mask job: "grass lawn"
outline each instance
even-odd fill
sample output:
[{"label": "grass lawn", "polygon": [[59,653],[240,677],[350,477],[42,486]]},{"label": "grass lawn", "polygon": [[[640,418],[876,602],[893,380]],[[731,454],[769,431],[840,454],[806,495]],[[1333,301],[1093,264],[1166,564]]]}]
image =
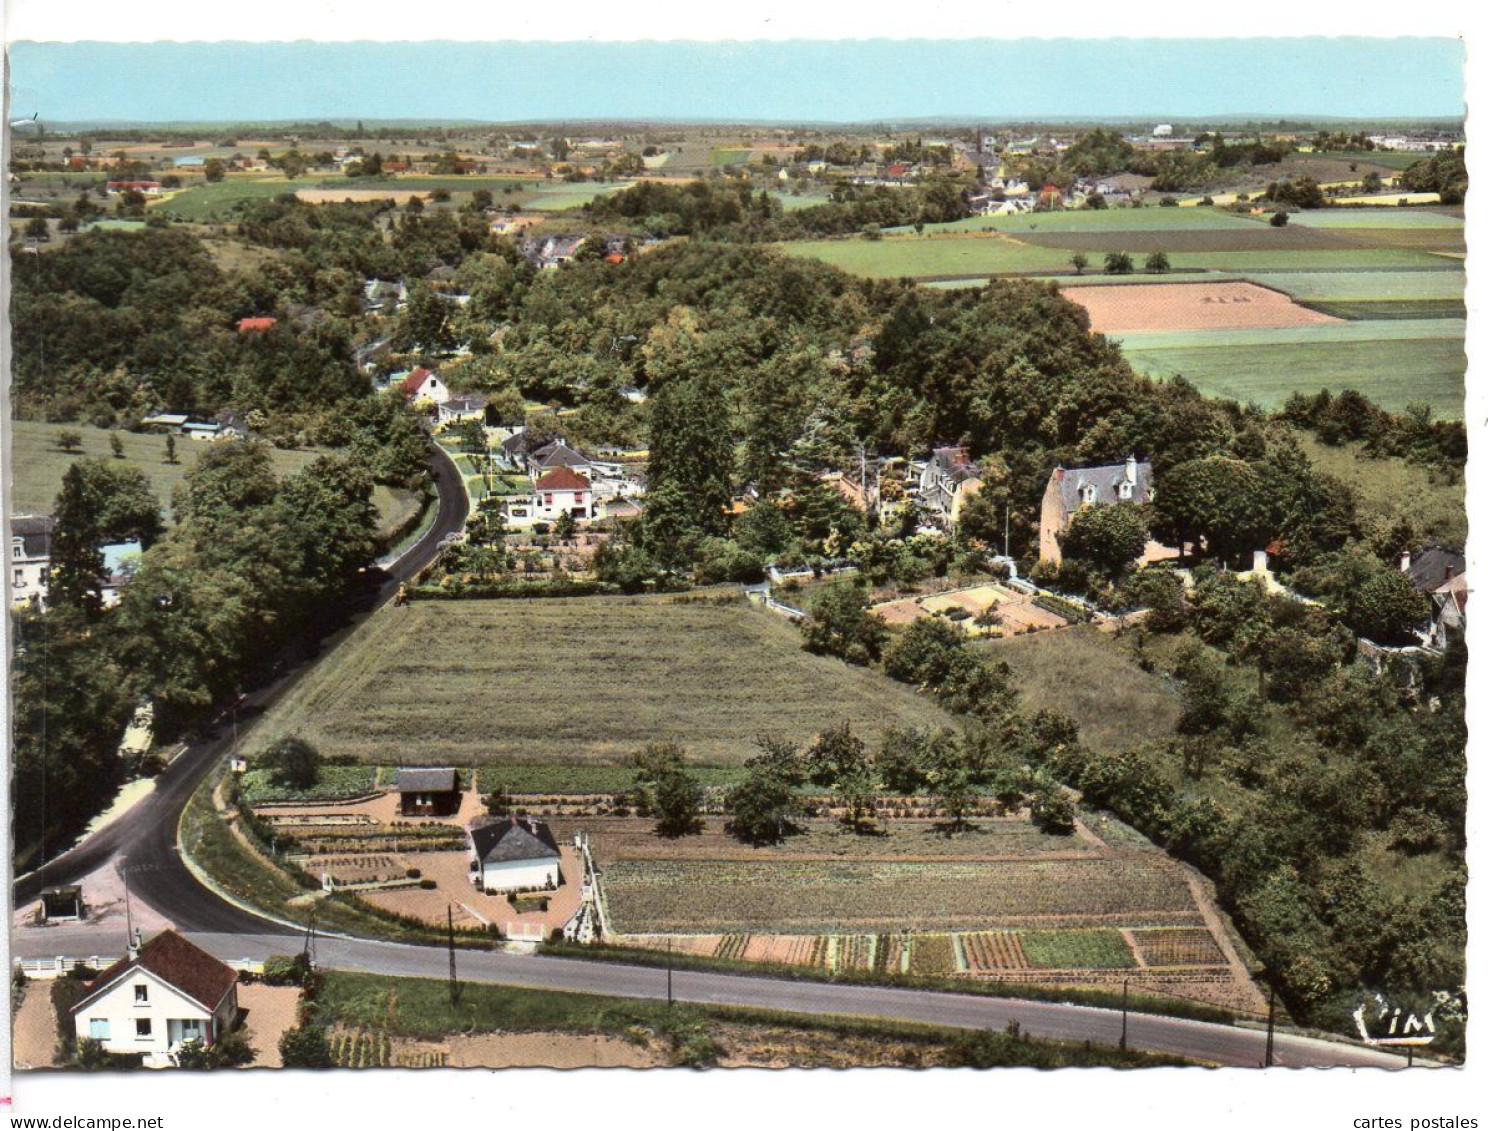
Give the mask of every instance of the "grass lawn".
[{"label": "grass lawn", "polygon": [[[1029,709],[1055,709],[1071,716],[1078,723],[1083,741],[1098,751],[1119,751],[1147,742],[1168,739],[1174,734],[1180,708],[1176,689],[1164,677],[1141,670],[1113,636],[1086,625],[1070,629],[1001,639],[990,638],[972,645],[994,659],[1006,661],[1013,670],[1014,682]],[[1096,673],[1089,679],[1071,679],[1073,672]]]},{"label": "grass lawn", "polygon": [[1033,967],[1054,969],[1081,968],[1123,968],[1136,966],[1136,959],[1119,931],[1108,929],[1067,931],[1023,931],[1018,935],[1024,954]]},{"label": "grass lawn", "polygon": [[[77,458],[94,457],[113,463],[108,431],[86,425],[13,421],[11,435],[13,480],[12,513],[51,513],[65,472]],[[165,463],[165,439],[163,435],[119,432],[126,456],[120,462],[143,471],[162,506],[168,510],[172,492],[210,444],[177,436],[177,464]],[[420,505],[419,496],[413,492],[379,486],[374,489],[373,501],[379,512],[379,529],[388,533],[405,523]],[[282,476],[298,471],[326,453],[321,450],[289,450],[268,448],[276,473]],[[56,436],[63,430],[75,431],[82,439],[80,450],[68,454],[57,447]]]},{"label": "grass lawn", "polygon": [[[1131,335],[1122,350],[1135,368],[1158,377],[1184,376],[1203,392],[1269,408],[1279,408],[1293,392],[1357,389],[1391,411],[1402,411],[1410,402],[1425,401],[1443,418],[1459,419],[1463,416],[1466,361],[1461,321],[1442,323],[1458,327],[1453,335],[1422,337],[1359,334],[1351,340],[1338,340],[1334,331],[1387,329],[1412,323],[1385,320],[1306,328],[1323,332],[1319,340],[1260,341],[1245,345],[1231,332],[1201,332],[1185,347],[1170,339],[1155,348]],[[1198,340],[1212,333],[1225,339],[1211,345]]]},{"label": "grass lawn", "polygon": [[1298,432],[1299,443],[1310,459],[1323,471],[1347,482],[1358,492],[1364,512],[1387,522],[1407,516],[1418,524],[1425,535],[1459,547],[1465,544],[1467,529],[1464,483],[1434,483],[1426,468],[1397,458],[1372,459],[1361,455],[1359,444],[1348,444],[1337,447],[1327,446],[1306,432]]},{"label": "grass lawn", "polygon": [[261,723],[254,743],[264,745],[282,733],[299,732],[327,755],[347,755],[360,761],[464,765],[621,764],[650,741],[679,741],[698,764],[731,765],[751,756],[760,732],[803,741],[843,717],[855,719],[870,738],[881,725],[945,725],[949,717],[927,699],[877,673],[803,652],[798,631],[783,619],[745,604],[684,603],[663,598],[427,601],[377,613],[306,677]]}]

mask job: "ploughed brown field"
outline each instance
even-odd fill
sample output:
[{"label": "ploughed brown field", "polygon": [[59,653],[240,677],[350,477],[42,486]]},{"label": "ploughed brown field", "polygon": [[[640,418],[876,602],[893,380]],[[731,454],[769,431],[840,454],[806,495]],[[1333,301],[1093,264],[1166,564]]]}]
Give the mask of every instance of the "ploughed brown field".
[{"label": "ploughed brown field", "polygon": [[1212,283],[1166,283],[1111,286],[1070,286],[1061,289],[1063,296],[1083,306],[1090,315],[1092,330],[1099,333],[1283,327],[1337,323],[1341,320],[1296,304],[1288,295],[1246,282],[1220,282]]}]

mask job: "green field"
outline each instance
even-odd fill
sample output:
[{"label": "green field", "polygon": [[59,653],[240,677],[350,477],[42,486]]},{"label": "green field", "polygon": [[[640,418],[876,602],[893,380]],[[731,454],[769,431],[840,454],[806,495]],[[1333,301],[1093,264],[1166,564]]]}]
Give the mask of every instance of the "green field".
[{"label": "green field", "polygon": [[829,202],[830,198],[825,195],[812,193],[797,195],[776,190],[770,190],[769,195],[778,201],[786,213],[820,205]]},{"label": "green field", "polygon": [[[1256,220],[1213,208],[1200,206],[1185,209],[1154,207],[1062,211],[973,217],[954,222],[927,226],[925,234],[937,234],[994,230],[1015,235],[1022,233],[1103,232],[1213,229],[1256,229],[1264,226]],[[909,231],[906,227],[892,231]]]},{"label": "green field", "polygon": [[[1462,419],[1466,367],[1461,322],[1455,335],[1435,337],[1367,337],[1357,340],[1309,340],[1201,345],[1195,342],[1158,348],[1126,344],[1122,352],[1136,369],[1158,377],[1184,376],[1205,393],[1272,408],[1280,407],[1293,392],[1357,389],[1390,411],[1401,411],[1411,402],[1428,402],[1440,418]],[[1371,329],[1411,325],[1403,321],[1373,321],[1343,325]],[[1326,332],[1339,327],[1318,327]]]},{"label": "green field", "polygon": [[[1054,709],[1069,715],[1078,724],[1082,741],[1095,750],[1117,752],[1148,742],[1166,740],[1174,735],[1180,710],[1176,689],[1160,675],[1143,671],[1118,645],[1112,636],[1089,625],[1066,630],[982,641],[974,645],[993,659],[1007,662],[1012,667],[1014,683],[1029,710]],[[1102,672],[1100,680],[1070,681],[1070,671]]]},{"label": "green field", "polygon": [[[540,185],[545,192],[548,186],[529,179],[471,176],[412,176],[404,178],[350,178],[343,176],[313,176],[290,180],[280,177],[255,177],[235,176],[216,183],[199,183],[151,207],[151,211],[157,211],[180,220],[202,222],[227,220],[233,217],[235,206],[241,203],[273,199],[281,194],[306,189],[343,189],[348,192],[379,191],[429,192],[440,188],[453,193],[470,193],[482,188],[491,191],[501,203],[520,204]],[[587,188],[592,192],[593,186],[565,186],[561,188]],[[572,207],[570,203],[553,207]]]},{"label": "green field", "polygon": [[[151,212],[158,212],[179,220],[201,222],[231,219],[236,205],[252,202],[270,200],[284,193],[291,193],[297,190],[322,187],[322,178],[301,178],[293,181],[276,177],[249,178],[239,177],[226,179],[216,183],[204,183],[185,190],[151,207]],[[343,178],[349,187],[356,187],[348,180]]]},{"label": "green field", "polygon": [[709,155],[709,163],[714,166],[726,166],[747,163],[752,152],[752,147],[715,147]]},{"label": "green field", "polygon": [[814,258],[859,275],[875,278],[966,276],[1068,269],[1069,253],[1056,249],[1037,247],[995,235],[952,237],[892,237],[875,241],[859,238],[807,241],[783,245],[781,249],[792,255]]},{"label": "green field", "polygon": [[526,198],[523,207],[528,210],[543,212],[565,210],[579,207],[599,197],[630,188],[634,182],[599,183],[589,182],[544,184]]},{"label": "green field", "polygon": [[362,762],[480,765],[533,764],[621,764],[650,741],[677,741],[703,764],[734,765],[754,753],[754,738],[763,732],[802,741],[842,718],[857,720],[870,739],[884,725],[945,725],[950,719],[927,699],[879,674],[803,652],[798,631],[782,618],[744,604],[681,603],[663,598],[427,601],[377,613],[307,677],[262,721],[252,741],[258,747],[285,733],[300,733],[327,755],[345,755]]},{"label": "green field", "polygon": [[1420,208],[1341,207],[1339,208],[1304,210],[1291,213],[1289,222],[1307,227],[1348,229],[1393,228],[1416,228],[1461,230],[1465,224],[1462,217]]},{"label": "green field", "polygon": [[[852,239],[804,241],[782,245],[788,254],[815,258],[859,275],[874,278],[920,277],[926,278],[1028,273],[1069,274],[1071,250],[1025,243],[1005,235],[991,233],[979,236],[896,236],[878,240]],[[1452,259],[1413,248],[1365,247],[1273,249],[1189,252],[1169,251],[1169,261],[1174,272],[1219,271],[1243,274],[1258,271],[1316,272],[1374,270],[1393,268],[1439,268],[1456,276]],[[1109,248],[1087,251],[1093,274],[1099,274],[1104,251],[1122,251],[1121,230],[1109,231]],[[1133,253],[1139,267],[1142,255]]]},{"label": "green field", "polygon": [[[125,454],[123,461],[113,460],[108,431],[80,424],[62,425],[19,420],[11,424],[12,513],[51,513],[65,472],[76,459],[89,456],[133,466],[145,473],[163,507],[169,508],[172,492],[210,444],[180,437],[176,441],[178,464],[165,463],[165,438],[160,435],[119,432]],[[373,500],[379,511],[379,526],[385,533],[399,528],[419,507],[419,497],[412,492],[377,486]],[[318,450],[268,449],[277,473],[282,476],[301,469],[326,452]],[[63,429],[77,432],[82,441],[80,452],[67,453],[57,447],[56,438]]]}]

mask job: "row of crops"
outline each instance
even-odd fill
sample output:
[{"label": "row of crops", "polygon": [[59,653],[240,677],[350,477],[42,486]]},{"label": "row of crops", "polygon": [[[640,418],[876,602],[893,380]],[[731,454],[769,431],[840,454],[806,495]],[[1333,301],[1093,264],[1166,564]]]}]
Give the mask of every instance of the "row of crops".
[{"label": "row of crops", "polygon": [[[790,935],[738,933],[696,939],[700,946],[685,945],[684,950],[728,960],[817,968],[829,971],[867,971],[928,977],[1058,970],[1225,967],[1225,955],[1206,928],[1139,928],[1129,932],[1136,951],[1121,931],[1110,928],[1067,930],[1014,930],[932,933]],[[652,936],[645,945],[660,947],[663,936]]]},{"label": "row of crops", "polygon": [[448,1066],[448,1053],[442,1050],[417,1049],[403,1050],[395,1049],[387,1033],[381,1030],[357,1028],[332,1032],[329,1039],[331,1058],[334,1065],[343,1068],[371,1068],[386,1067],[409,1068],[442,1068]]}]

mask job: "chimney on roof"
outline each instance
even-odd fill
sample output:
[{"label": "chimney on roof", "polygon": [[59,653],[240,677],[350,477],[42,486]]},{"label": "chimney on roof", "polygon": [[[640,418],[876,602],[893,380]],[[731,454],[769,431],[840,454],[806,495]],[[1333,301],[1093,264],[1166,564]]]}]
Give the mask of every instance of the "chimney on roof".
[{"label": "chimney on roof", "polygon": [[1126,462],[1126,478],[1128,482],[1135,483],[1137,479],[1137,462],[1134,455],[1129,455]]},{"label": "chimney on roof", "polygon": [[1402,552],[1400,556],[1399,568],[1401,572],[1409,572],[1411,565],[1411,554],[1408,550]]}]

